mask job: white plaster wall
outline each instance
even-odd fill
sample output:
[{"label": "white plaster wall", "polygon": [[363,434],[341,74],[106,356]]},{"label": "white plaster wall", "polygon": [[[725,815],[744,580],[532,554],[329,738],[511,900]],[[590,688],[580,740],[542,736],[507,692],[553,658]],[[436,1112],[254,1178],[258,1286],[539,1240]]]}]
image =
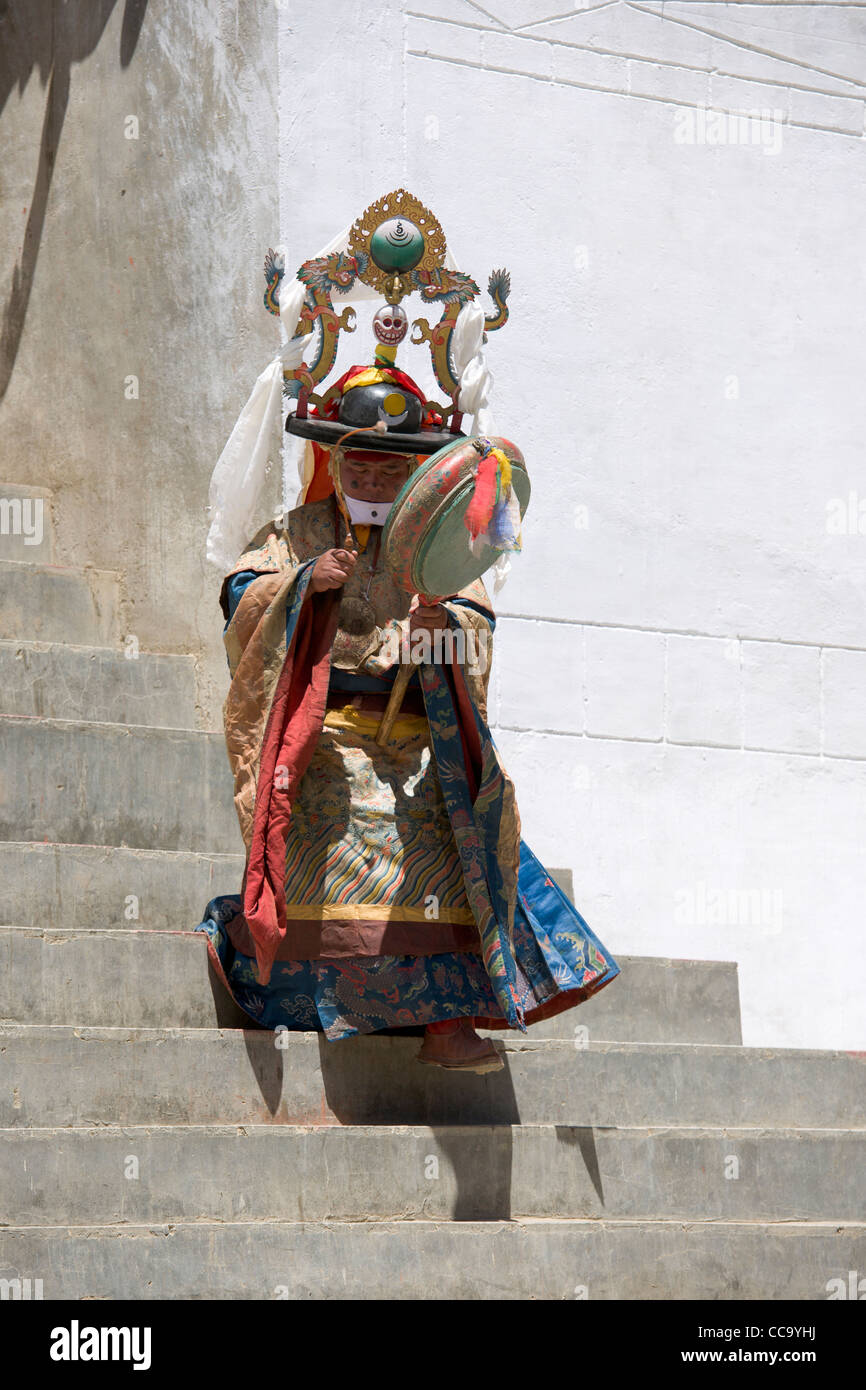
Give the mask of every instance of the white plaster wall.
[{"label": "white plaster wall", "polygon": [[[434,209],[460,265],[482,283],[502,263],[512,272],[511,322],[489,340],[499,428],[523,447],[535,486],[521,555],[501,596],[492,711],[496,736],[517,783],[526,839],[545,862],[573,869],[577,905],[613,952],[738,961],[746,1043],[858,1049],[866,1046],[866,471],[863,464],[866,291],[864,165],[866,8],[844,4],[613,3],[572,8],[545,0],[388,0],[371,14],[334,0],[316,8],[279,4],[281,237],[297,265],[381,193],[403,184]],[[768,113],[720,144],[708,110]],[[341,367],[373,351],[363,327],[340,355]],[[400,363],[432,388],[422,349],[408,349]]]}]

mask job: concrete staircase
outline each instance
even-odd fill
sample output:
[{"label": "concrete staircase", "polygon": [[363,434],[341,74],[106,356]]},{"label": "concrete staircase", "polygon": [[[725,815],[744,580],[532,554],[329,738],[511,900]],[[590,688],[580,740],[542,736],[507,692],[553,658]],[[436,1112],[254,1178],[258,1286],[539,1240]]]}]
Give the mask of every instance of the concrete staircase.
[{"label": "concrete staircase", "polygon": [[[238,890],[243,866],[222,736],[195,730],[193,658],[143,653],[128,659],[118,626],[118,575],[54,566],[49,519],[40,547],[0,535],[0,922],[0,1147],[0,1278],[41,1279],[44,1298],[451,1298],[542,1299],[826,1298],[828,1281],[866,1273],[866,1057],[853,1054],[741,1047],[736,967],[730,963],[621,958],[622,976],[595,1000],[522,1034],[497,1034],[508,1066],[493,1077],[454,1076],[415,1064],[417,1037],[374,1036],[331,1044],[315,1034],[282,1035],[251,1029],[209,973],[204,938],[190,932],[210,895]],[[3,497],[35,495],[6,486]]]}]

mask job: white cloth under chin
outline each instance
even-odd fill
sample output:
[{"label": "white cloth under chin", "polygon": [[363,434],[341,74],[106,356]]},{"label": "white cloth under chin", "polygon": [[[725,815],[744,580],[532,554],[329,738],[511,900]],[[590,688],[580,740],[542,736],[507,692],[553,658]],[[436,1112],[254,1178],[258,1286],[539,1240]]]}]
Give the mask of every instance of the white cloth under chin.
[{"label": "white cloth under chin", "polygon": [[344,493],[345,500],[351,522],[357,525],[384,525],[393,506],[392,502],[370,502],[355,498]]}]

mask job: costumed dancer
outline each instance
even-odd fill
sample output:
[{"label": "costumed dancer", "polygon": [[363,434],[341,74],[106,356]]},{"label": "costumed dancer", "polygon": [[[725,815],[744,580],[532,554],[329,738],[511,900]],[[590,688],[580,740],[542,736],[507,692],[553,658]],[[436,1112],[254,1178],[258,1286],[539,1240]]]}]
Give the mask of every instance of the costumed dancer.
[{"label": "costumed dancer", "polygon": [[[224,706],[225,734],[246,861],[241,893],[208,902],[202,923],[214,965],[240,1007],[262,1027],[321,1032],[330,1040],[402,1029],[425,1033],[417,1060],[449,1069],[484,1072],[504,1065],[493,1042],[474,1029],[518,1029],[581,1003],[620,974],[616,962],[522,839],[514,791],[487,726],[486,702],[495,615],[480,577],[444,597],[408,592],[387,546],[398,519],[422,530],[429,520],[429,479],[441,495],[463,476],[458,548],[480,574],[498,557],[520,548],[520,521],[529,490],[519,449],[491,435],[483,344],[507,318],[508,275],[490,276],[496,312],[484,318],[476,283],[455,268],[434,215],[401,188],[379,200],[288,282],[281,258],[268,253],[266,304],[288,329],[286,346],[261,377],[213,475],[208,558],[227,569],[220,595],[231,684]],[[285,424],[291,438],[304,442],[300,504],[241,544],[262,478],[280,378],[294,407]],[[354,312],[333,308],[332,295],[385,298],[373,321],[378,344],[373,363],[352,367],[320,395],[315,389],[333,369],[340,330],[353,331]],[[438,325],[416,320],[414,342],[429,342],[437,379],[449,402],[433,402],[396,363],[396,350],[409,328],[401,299],[413,292],[444,309]],[[472,412],[477,435],[461,431],[463,414]],[[415,652],[411,674],[400,658]]]}]

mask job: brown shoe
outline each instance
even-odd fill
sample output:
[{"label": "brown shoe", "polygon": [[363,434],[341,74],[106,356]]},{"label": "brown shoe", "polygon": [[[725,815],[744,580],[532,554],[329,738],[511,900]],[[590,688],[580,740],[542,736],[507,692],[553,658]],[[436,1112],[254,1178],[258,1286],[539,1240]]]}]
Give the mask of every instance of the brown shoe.
[{"label": "brown shoe", "polygon": [[454,1030],[431,1032],[428,1027],[416,1059],[420,1062],[452,1069],[482,1073],[497,1071],[504,1067],[504,1062],[491,1040],[481,1039],[475,1031],[472,1018],[453,1019]]}]

